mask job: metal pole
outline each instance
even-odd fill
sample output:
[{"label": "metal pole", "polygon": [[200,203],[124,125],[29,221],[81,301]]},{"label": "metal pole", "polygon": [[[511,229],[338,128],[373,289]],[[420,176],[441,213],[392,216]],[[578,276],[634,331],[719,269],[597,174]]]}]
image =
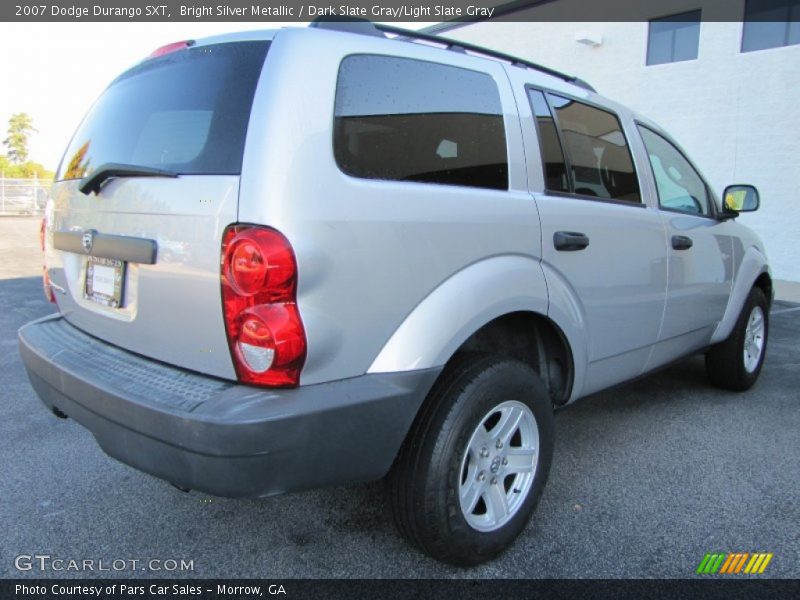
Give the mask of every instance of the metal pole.
[{"label": "metal pole", "polygon": [[0,210],[1,212],[5,212],[5,177],[4,172],[0,172],[0,195],[2,198],[2,207]]}]

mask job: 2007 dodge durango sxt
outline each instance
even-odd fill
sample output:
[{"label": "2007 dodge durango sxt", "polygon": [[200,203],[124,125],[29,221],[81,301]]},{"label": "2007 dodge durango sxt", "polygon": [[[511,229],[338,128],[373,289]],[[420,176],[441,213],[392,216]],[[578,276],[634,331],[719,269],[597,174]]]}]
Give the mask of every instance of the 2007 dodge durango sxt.
[{"label": "2007 dodge durango sxt", "polygon": [[168,45],[118,77],[99,98],[69,144],[52,190],[44,222],[45,288],[59,312],[20,329],[20,349],[34,387],[47,407],[86,426],[109,455],[182,487],[228,496],[259,496],[388,476],[388,497],[399,529],[413,544],[440,560],[468,566],[488,559],[509,545],[525,526],[545,485],[553,449],[553,409],[691,354],[705,352],[710,382],[735,391],[752,387],[764,363],[772,285],[762,242],[735,218],[760,203],[753,186],[730,186],[720,200],[677,144],[656,124],[597,94],[581,80],[496,52],[364,22],[236,34]]}]

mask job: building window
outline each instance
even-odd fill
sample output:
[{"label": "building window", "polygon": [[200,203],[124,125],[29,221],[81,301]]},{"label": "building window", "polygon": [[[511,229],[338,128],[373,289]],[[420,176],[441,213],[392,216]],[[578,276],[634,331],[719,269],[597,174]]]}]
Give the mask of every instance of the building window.
[{"label": "building window", "polygon": [[800,44],[800,0],[746,0],[745,9],[741,51],[746,52],[778,47]]},{"label": "building window", "polygon": [[696,10],[651,20],[649,24],[649,29],[647,55],[647,65],[653,65],[697,59],[698,53],[701,10]]}]

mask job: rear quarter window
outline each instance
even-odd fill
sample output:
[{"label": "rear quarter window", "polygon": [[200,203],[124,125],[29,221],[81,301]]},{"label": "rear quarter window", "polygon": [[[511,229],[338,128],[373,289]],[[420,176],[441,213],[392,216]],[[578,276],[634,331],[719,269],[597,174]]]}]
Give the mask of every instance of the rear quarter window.
[{"label": "rear quarter window", "polygon": [[410,59],[368,55],[357,55],[344,58],[340,67],[335,101],[334,154],[339,168],[347,174],[361,178],[466,186],[503,190],[508,189],[508,163],[506,142],[500,97],[494,80],[487,74],[450,66]]},{"label": "rear quarter window", "polygon": [[265,41],[227,43],[189,48],[144,61],[119,76],[104,92],[87,115],[71,141],[57,173],[57,179],[80,179],[104,163],[120,163],[159,168],[183,174],[240,174],[247,127],[255,91],[269,44]]}]

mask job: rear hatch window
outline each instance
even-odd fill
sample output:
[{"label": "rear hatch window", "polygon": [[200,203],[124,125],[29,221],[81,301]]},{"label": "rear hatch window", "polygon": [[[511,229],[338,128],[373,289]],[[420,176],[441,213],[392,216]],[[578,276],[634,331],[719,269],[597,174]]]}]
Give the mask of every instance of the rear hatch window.
[{"label": "rear hatch window", "polygon": [[163,169],[186,175],[240,175],[247,126],[254,95],[269,44],[265,41],[249,41],[190,47],[142,62],[115,79],[89,112],[70,143],[55,178],[61,180],[80,179],[104,163],[119,163]]},{"label": "rear hatch window", "polygon": [[[225,330],[220,285],[220,250],[225,226],[237,220],[239,182],[248,123],[269,42],[233,42],[184,48],[142,62],[113,81],[86,116],[68,147],[53,188],[49,227],[55,233],[84,236],[91,231],[89,249],[58,247],[47,241],[48,275],[65,292],[58,297],[58,308],[68,323],[108,343],[161,361],[217,377],[235,379]],[[182,177],[113,177],[103,187],[98,197],[80,192],[78,181],[108,163],[170,171]],[[156,243],[155,263],[137,261],[118,247],[108,256],[93,256],[98,236],[111,236],[118,241]]]}]

